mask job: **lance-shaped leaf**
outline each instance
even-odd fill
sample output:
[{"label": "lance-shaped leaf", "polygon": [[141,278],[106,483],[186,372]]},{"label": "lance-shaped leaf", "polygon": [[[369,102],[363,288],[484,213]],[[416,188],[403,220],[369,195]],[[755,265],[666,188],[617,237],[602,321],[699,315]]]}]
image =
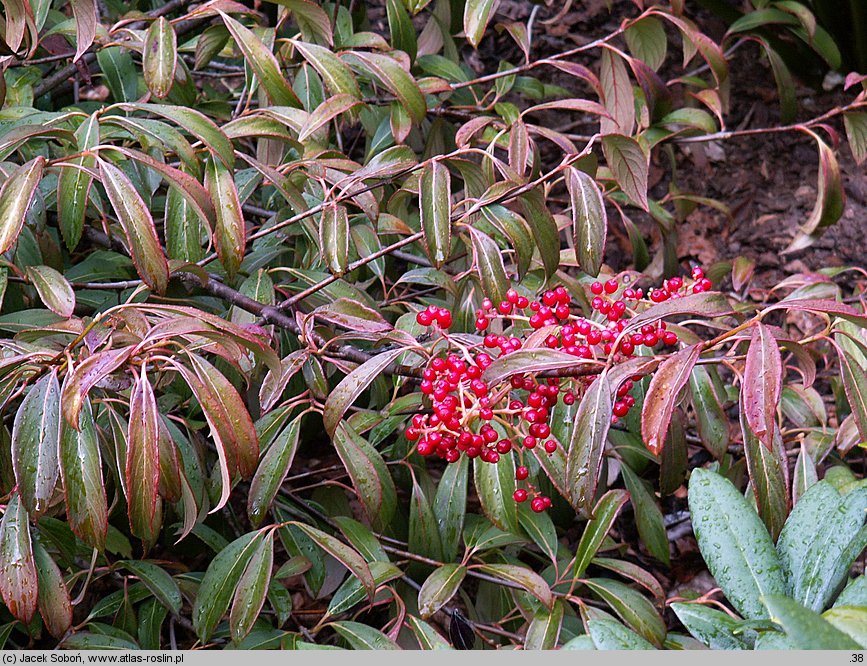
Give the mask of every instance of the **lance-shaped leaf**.
[{"label": "lance-shaped leaf", "polygon": [[548,207],[542,190],[538,187],[520,196],[519,200],[525,217],[528,222],[538,250],[542,259],[545,270],[546,277],[550,278],[559,267],[560,255],[560,239],[557,225]]},{"label": "lance-shaped leaf", "polygon": [[782,360],[778,345],[769,328],[758,322],[754,327],[746,358],[742,389],[742,402],[747,424],[759,440],[771,451],[773,444],[773,435],[776,424],[777,407],[781,397],[783,373]]},{"label": "lance-shaped leaf", "polygon": [[781,563],[769,534],[756,513],[743,496],[727,479],[714,472],[698,468],[692,471],[689,483],[689,507],[692,514],[692,524],[699,547],[710,572],[736,610],[747,619],[768,618],[768,613],[761,598],[773,594],[785,594],[785,585]]},{"label": "lance-shaped leaf", "polygon": [[161,567],[151,562],[135,560],[118,561],[118,563],[140,579],[148,589],[167,609],[176,614],[180,611],[182,600],[180,589],[174,579]]},{"label": "lance-shaped leaf", "polygon": [[350,94],[353,98],[360,100],[361,94],[357,81],[350,68],[328,48],[314,44],[299,41],[291,40],[292,44],[319,74],[322,78],[328,91],[333,95],[340,93]]},{"label": "lance-shaped leaf", "polygon": [[[90,170],[97,164],[94,155],[87,155],[69,160],[74,166],[61,168],[58,178],[57,209],[59,226],[61,234],[68,249],[73,250],[79,242],[84,225],[89,194],[93,178]],[[99,118],[95,112],[81,124],[75,133],[78,149],[82,151],[91,149],[98,145],[100,134]]]},{"label": "lance-shaped leaf", "polygon": [[247,636],[252,628],[262,609],[268,590],[273,565],[274,531],[269,531],[259,542],[248,562],[245,569],[238,582],[237,588],[230,612],[229,623],[233,640],[237,642]]},{"label": "lance-shaped leaf", "polygon": [[414,122],[420,124],[425,117],[427,112],[426,100],[416,81],[401,65],[398,61],[386,55],[372,52],[353,51],[345,54],[344,58],[351,64],[356,64],[363,71],[376,79],[395,96]]},{"label": "lance-shaped leaf", "polygon": [[38,156],[18,168],[9,177],[0,189],[0,254],[5,253],[16,241],[23,227],[27,211],[32,201],[37,186],[42,176],[46,158]]},{"label": "lance-shaped leaf", "polygon": [[250,477],[255,470],[258,462],[259,449],[257,433],[242,398],[228,379],[206,360],[196,354],[189,354],[191,369],[180,363],[173,364],[192,390],[201,407],[209,426],[217,448],[222,484],[221,498],[211,513],[225,506],[231,488],[232,476],[238,473],[243,477]]},{"label": "lance-shaped leaf", "polygon": [[359,553],[332,536],[318,529],[303,523],[291,523],[298,528],[311,539],[314,543],[340,562],[354,575],[360,580],[368,594],[368,598],[372,600],[375,592],[376,584],[368,565]]},{"label": "lance-shaped leaf", "polygon": [[247,509],[249,517],[254,525],[259,525],[264,517],[292,465],[298,446],[300,430],[301,417],[297,417],[284,428],[271,444],[264,455],[251,482],[247,502]]},{"label": "lance-shaped leaf", "polygon": [[518,214],[500,205],[491,205],[483,208],[482,213],[486,220],[493,225],[509,238],[516,255],[516,266],[519,279],[523,278],[530,266],[534,250],[534,241],[526,221]]},{"label": "lance-shaped leaf", "polygon": [[591,275],[597,275],[602,264],[607,232],[607,215],[600,189],[592,177],[576,168],[570,167],[567,172],[566,183],[570,196],[572,214],[574,243],[577,261],[582,270]]},{"label": "lance-shaped leaf", "polygon": [[37,540],[32,542],[32,546],[38,581],[38,591],[37,598],[39,611],[50,634],[56,638],[62,637],[71,626],[73,617],[73,611],[69,594],[64,578],[59,568],[45,548]]},{"label": "lance-shaped leaf", "polygon": [[347,269],[349,253],[349,221],[346,207],[335,203],[330,203],[323,208],[319,228],[320,251],[324,262],[331,273],[337,276],[342,276]]},{"label": "lance-shaped leaf", "polygon": [[658,455],[663,448],[673,412],[681,391],[686,384],[702,350],[702,344],[695,344],[676,353],[663,361],[651,379],[642,408],[641,419],[641,430],[644,444],[652,454]]},{"label": "lance-shaped leaf", "polygon": [[618,133],[622,135],[631,135],[635,124],[635,98],[631,81],[623,58],[612,50],[603,47],[601,55],[600,68],[600,81],[603,91],[603,101],[610,117],[602,117],[600,126],[602,134]]},{"label": "lance-shaped leaf", "polygon": [[523,566],[504,564],[481,564],[474,567],[487,574],[518,585],[534,596],[548,609],[552,609],[554,599],[549,585],[540,575]]},{"label": "lance-shaped leaf", "polygon": [[850,636],[836,627],[817,612],[806,608],[794,600],[781,594],[770,594],[763,599],[767,606],[771,620],[782,626],[787,635],[793,642],[798,650],[835,650],[856,651],[864,648]]},{"label": "lance-shaped leaf", "polygon": [[574,368],[580,365],[591,365],[595,363],[574,356],[565,352],[552,349],[540,348],[538,349],[522,349],[496,359],[484,370],[482,379],[490,385],[494,386],[516,374],[534,373],[567,368]]},{"label": "lance-shaped leaf", "polygon": [[76,31],[76,52],[72,62],[77,62],[85,52],[89,49],[93,42],[96,35],[96,30],[99,23],[96,0],[71,0],[71,5],[75,21]]},{"label": "lance-shaped leaf", "polygon": [[60,469],[66,502],[67,515],[71,529],[83,541],[92,547],[100,550],[104,548],[108,525],[108,509],[102,472],[102,461],[90,401],[85,397],[78,431],[64,421],[61,427],[60,450]]},{"label": "lance-shaped leaf", "polygon": [[419,184],[419,206],[422,230],[428,255],[435,267],[440,269],[451,253],[452,224],[451,219],[451,185],[449,169],[440,161],[435,161],[424,166]]},{"label": "lance-shaped leaf", "polygon": [[445,561],[451,561],[457,555],[466,513],[469,460],[464,456],[456,463],[448,465],[439,481],[433,505],[433,509],[438,525]]},{"label": "lance-shaped leaf", "polygon": [[280,362],[280,373],[269,370],[262,382],[259,394],[260,405],[263,413],[270,411],[282,395],[289,381],[302,367],[309,356],[307,349],[293,351]]},{"label": "lance-shaped leaf", "polygon": [[798,234],[784,253],[792,252],[809,246],[823,229],[836,223],[842,215],[845,207],[845,196],[838,162],[833,150],[813,133],[808,132],[816,139],[819,153],[819,168],[817,188],[817,199],[809,218],[801,228]]},{"label": "lance-shaped leaf", "polygon": [[593,511],[593,517],[586,525],[576,550],[574,569],[573,574],[574,578],[581,578],[601,545],[605,537],[612,526],[620,510],[629,498],[627,491],[618,489],[610,490],[602,496]]},{"label": "lance-shaped leaf", "polygon": [[560,600],[555,600],[553,606],[550,610],[542,608],[536,611],[527,630],[524,643],[524,650],[550,650],[556,648],[564,617],[564,603]]},{"label": "lance-shaped leaf", "polygon": [[159,17],[149,28],[145,38],[142,58],[144,79],[149,90],[160,99],[166,97],[170,91],[174,82],[177,65],[177,39],[173,26],[163,17]]},{"label": "lance-shaped leaf", "polygon": [[851,411],[852,417],[862,440],[867,442],[867,373],[854,357],[840,346],[836,346],[838,357],[840,362],[841,376],[844,389]]},{"label": "lance-shaped leaf", "polygon": [[360,435],[346,422],[339,422],[333,437],[335,449],[350,477],[359,500],[364,507],[368,518],[377,529],[384,529],[388,524],[397,506],[396,490],[387,466],[381,455],[365,438]]},{"label": "lance-shaped leaf", "polygon": [[298,134],[298,141],[304,142],[310,136],[314,134],[322,127],[338,116],[349,111],[356,106],[360,105],[361,102],[349,94],[343,93],[339,93],[326,100],[310,113],[307,120],[301,128]]},{"label": "lance-shaped leaf", "polygon": [[32,516],[37,517],[46,511],[53,493],[59,473],[58,454],[60,435],[60,388],[57,377],[58,372],[54,369],[35,383],[21,404],[15,416],[12,438],[12,461],[21,502]]},{"label": "lance-shaped leaf", "polygon": [[324,407],[323,420],[326,431],[332,438],[340,422],[347,410],[361,394],[377,377],[381,375],[385,368],[400,355],[407,351],[403,348],[397,348],[375,355],[356,368],[343,379],[328,396]]},{"label": "lance-shaped leaf", "polygon": [[70,373],[65,378],[62,390],[61,411],[66,422],[74,428],[78,429],[81,411],[90,390],[111,373],[115,371],[128,360],[135,348],[129,346],[95,353],[76,365]]},{"label": "lance-shaped leaf", "polygon": [[326,626],[332,627],[354,650],[401,650],[400,646],[380,631],[363,623],[348,620],[346,621],[333,622]]},{"label": "lance-shaped leaf", "polygon": [[142,110],[166,118],[189,132],[202,142],[215,156],[219,157],[226,167],[231,168],[234,164],[234,149],[231,142],[215,123],[202,113],[192,108],[163,104],[135,103],[124,103],[117,106],[122,109],[129,111]]},{"label": "lance-shaped leaf", "polygon": [[497,7],[499,4],[499,0],[468,0],[465,4],[463,21],[464,33],[472,46],[477,47],[485,33],[486,28]]},{"label": "lance-shaped leaf", "polygon": [[592,578],[584,580],[584,584],[595,594],[604,600],[630,628],[652,643],[661,646],[666,634],[666,627],[662,618],[652,604],[645,596],[634,589],[619,581],[606,578]]},{"label": "lance-shaped leaf", "polygon": [[26,624],[30,622],[37,607],[38,588],[37,571],[32,548],[28,514],[18,495],[13,495],[8,502],[0,527],[0,593],[6,606],[14,617]]},{"label": "lance-shaped leaf", "polygon": [[131,257],[139,275],[146,284],[160,293],[164,293],[169,277],[167,260],[161,247],[150,211],[128,177],[117,167],[99,158],[98,162],[101,179],[126,237]]},{"label": "lance-shaped leaf", "polygon": [[26,276],[36,289],[40,298],[48,309],[62,317],[68,318],[72,316],[76,302],[74,291],[69,283],[63,275],[51,267],[43,265],[26,267]]},{"label": "lance-shaped leaf", "polygon": [[158,436],[159,438],[159,412],[152,386],[145,373],[143,373],[137,377],[131,393],[127,442],[127,452],[125,470],[128,511],[131,532],[135,535],[148,541],[153,535],[155,522],[160,474]]},{"label": "lance-shaped leaf", "polygon": [[246,227],[237,190],[232,171],[219,161],[213,158],[208,161],[205,173],[205,187],[209,191],[216,213],[216,223],[214,233],[217,254],[227,273],[232,276],[237,272],[243,259],[246,242]]},{"label": "lance-shaped leaf", "polygon": [[731,313],[732,309],[724,296],[717,292],[703,292],[696,294],[690,294],[679,299],[670,300],[654,305],[630,320],[625,332],[630,333],[640,329],[643,325],[653,323],[671,315],[689,314],[705,316],[711,318]]},{"label": "lance-shaped leaf", "polygon": [[846,132],[849,145],[857,165],[862,165],[867,158],[867,113],[863,112],[853,112],[844,114],[844,125]]},{"label": "lance-shaped leaf", "polygon": [[242,24],[223,12],[218,10],[227,28],[243,54],[245,59],[255,74],[260,84],[266,91],[273,105],[300,108],[302,104],[281,72],[280,66],[274,55],[256,35]]},{"label": "lance-shaped leaf", "polygon": [[501,252],[495,241],[482,232],[470,227],[469,229],[473,248],[474,262],[480,277],[484,294],[496,303],[503,301],[509,286],[509,281],[505,271]]},{"label": "lance-shaped leaf", "polygon": [[773,423],[772,448],[769,449],[763,445],[745,422],[745,410],[742,409],[740,415],[741,428],[744,444],[744,451],[751,484],[756,500],[757,509],[773,540],[777,539],[789,514],[790,502],[788,464],[786,453],[779,427]]},{"label": "lance-shaped leaf", "polygon": [[602,455],[611,423],[612,411],[612,392],[607,373],[603,371],[590,386],[580,404],[572,431],[567,454],[566,473],[568,497],[573,507],[590,511],[597,486],[602,463]]},{"label": "lance-shaped leaf", "polygon": [[649,210],[647,193],[648,187],[649,158],[637,141],[630,137],[618,134],[610,134],[602,138],[603,152],[614,177],[624,194],[635,204],[645,211]]},{"label": "lance-shaped leaf", "polygon": [[455,595],[466,575],[467,571],[466,567],[458,564],[448,563],[435,570],[425,581],[418,594],[418,606],[420,616],[424,619],[430,618]]},{"label": "lance-shaped leaf", "polygon": [[202,642],[207,642],[222,617],[228,608],[233,595],[238,586],[239,580],[263,536],[263,532],[259,531],[246,534],[237,539],[221,550],[213,559],[209,565],[198,589],[192,610],[192,619],[195,632]]}]

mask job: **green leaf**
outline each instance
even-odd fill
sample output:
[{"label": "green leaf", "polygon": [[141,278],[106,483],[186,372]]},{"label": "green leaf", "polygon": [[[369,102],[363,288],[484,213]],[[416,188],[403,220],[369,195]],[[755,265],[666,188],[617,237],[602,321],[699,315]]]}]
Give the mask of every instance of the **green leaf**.
[{"label": "green leaf", "polygon": [[16,413],[13,428],[11,449],[13,466],[21,502],[31,516],[37,518],[47,510],[54,490],[59,472],[58,454],[60,438],[60,388],[57,378],[57,370],[54,369],[36,382],[30,390]]},{"label": "green leaf", "polygon": [[600,618],[587,621],[587,630],[597,650],[651,650],[655,649],[653,645],[615,620],[606,618]]},{"label": "green leaf", "polygon": [[581,578],[597,552],[622,507],[629,498],[627,492],[619,490],[610,490],[602,496],[594,508],[593,513],[594,517],[587,523],[576,550],[573,574],[574,578]]},{"label": "green leaf", "polygon": [[387,18],[392,46],[407,53],[412,63],[416,58],[418,46],[416,32],[402,0],[387,0],[386,5]]},{"label": "green leaf", "polygon": [[[84,225],[90,189],[93,179],[89,170],[96,166],[96,158],[91,155],[67,160],[74,166],[61,168],[58,178],[57,207],[59,228],[67,248],[71,251],[78,245]],[[78,149],[83,151],[92,149],[99,144],[100,134],[99,116],[95,112],[83,122],[75,132]]]},{"label": "green leaf", "polygon": [[128,512],[131,532],[146,541],[152,541],[155,536],[159,483],[160,476],[158,440],[159,436],[159,413],[153,387],[143,372],[137,379],[131,393],[125,470]]},{"label": "green leaf", "polygon": [[26,274],[28,279],[35,288],[40,298],[47,308],[62,317],[67,318],[72,317],[76,303],[75,294],[70,284],[61,273],[48,266],[39,265],[26,267]]},{"label": "green leaf", "polygon": [[564,613],[564,606],[562,601],[558,599],[554,603],[551,609],[540,608],[534,615],[527,630],[524,641],[524,650],[550,650],[556,647],[563,621]]},{"label": "green leaf", "polygon": [[585,273],[594,276],[598,274],[602,264],[607,234],[607,215],[601,191],[593,178],[581,170],[571,167],[567,170],[566,183],[570,196],[572,214],[574,246],[578,265]]},{"label": "green leaf", "polygon": [[556,349],[539,348],[537,349],[521,349],[495,359],[484,371],[482,377],[490,386],[494,386],[516,374],[537,373],[553,370],[576,367],[589,361]]},{"label": "green leaf", "polygon": [[32,546],[38,582],[38,609],[50,634],[56,638],[62,637],[71,626],[73,618],[73,611],[68,590],[61,571],[50,555],[38,541],[32,541]]},{"label": "green leaf", "polygon": [[111,163],[98,158],[99,170],[103,185],[124,232],[132,259],[138,273],[146,284],[160,293],[165,291],[169,277],[167,260],[160,245],[153,219],[146,204],[125,173]]},{"label": "green leaf", "polygon": [[349,222],[346,207],[335,203],[330,203],[323,208],[319,229],[319,241],[322,258],[329,271],[336,276],[341,276],[346,272],[349,255]]},{"label": "green leaf", "polygon": [[160,17],[152,23],[146,35],[142,55],[142,67],[145,81],[148,88],[156,97],[163,98],[168,95],[174,82],[177,65],[177,38],[173,27],[164,17]]},{"label": "green leaf", "polygon": [[748,649],[748,645],[738,635],[742,622],[721,611],[696,603],[672,603],[671,608],[693,637],[715,650],[743,650]]},{"label": "green leaf", "polygon": [[464,7],[464,14],[463,19],[464,33],[472,46],[477,48],[485,33],[487,26],[493,15],[499,2],[496,0],[467,0]]},{"label": "green leaf", "polygon": [[727,451],[729,440],[728,421],[719,399],[714,388],[710,374],[706,367],[696,364],[690,376],[690,392],[696,420],[698,435],[706,449],[711,452],[716,459],[720,459]]},{"label": "green leaf", "polygon": [[246,61],[250,66],[260,83],[267,93],[273,105],[300,108],[301,104],[288,82],[282,74],[279,64],[274,55],[256,35],[242,24],[221,11],[217,9],[232,37],[239,47]]},{"label": "green leaf", "polygon": [[662,618],[649,600],[637,591],[618,581],[605,578],[593,578],[582,581],[587,587],[606,602],[626,624],[644,638],[660,647],[666,635],[666,627]]},{"label": "green leaf", "polygon": [[360,100],[361,94],[357,81],[349,67],[329,49],[318,45],[295,40],[289,40],[292,44],[319,74],[322,78],[328,91],[333,95],[340,93],[350,94],[353,98]]},{"label": "green leaf", "polygon": [[73,650],[138,650],[139,646],[135,643],[115,636],[85,631],[79,631],[66,637],[62,642],[63,648]]},{"label": "green leaf", "polygon": [[138,626],[137,638],[139,643],[143,649],[158,650],[162,646],[161,637],[162,626],[168,614],[168,609],[156,599],[147,599],[139,608],[138,612],[139,628]]},{"label": "green leaf", "polygon": [[208,642],[216,626],[225,613],[247,564],[258,546],[263,534],[260,530],[246,534],[233,541],[216,555],[209,565],[199,587],[192,609],[192,617],[194,629],[201,642]]},{"label": "green leaf", "polygon": [[424,491],[413,476],[412,493],[409,506],[409,527],[408,544],[409,550],[438,561],[442,561],[442,545],[436,518]]},{"label": "green leaf", "polygon": [[652,70],[658,70],[664,62],[667,51],[667,39],[664,27],[660,20],[652,16],[647,16],[630,24],[624,34],[631,53],[649,66]]},{"label": "green leaf", "polygon": [[416,81],[401,65],[398,61],[386,55],[374,52],[352,51],[344,53],[343,58],[376,79],[395,96],[414,122],[418,124],[423,121],[427,113],[427,107],[425,99]]},{"label": "green leaf", "polygon": [[546,512],[538,513],[533,511],[525,501],[518,506],[518,519],[521,526],[526,533],[552,563],[556,564],[559,544],[557,538],[556,529],[551,518]]},{"label": "green leaf", "polygon": [[850,112],[843,115],[845,129],[849,145],[856,163],[859,167],[867,158],[867,112]]},{"label": "green leaf", "polygon": [[792,511],[780,535],[777,546],[786,581],[786,592],[795,600],[809,609],[820,612],[831,602],[836,591],[844,582],[855,555],[850,552],[850,544],[856,539],[864,523],[867,506],[867,493],[862,490],[842,495],[825,479],[813,485],[800,499]]},{"label": "green leaf", "polygon": [[443,565],[434,571],[425,581],[418,594],[418,609],[423,620],[431,617],[455,595],[466,575],[467,567],[457,564],[450,563]]},{"label": "green leaf", "polygon": [[359,500],[364,507],[368,518],[377,529],[383,529],[388,526],[397,506],[397,497],[393,480],[381,455],[365,438],[360,435],[345,421],[341,421],[338,425],[333,437],[335,449],[350,477]]},{"label": "green leaf", "polygon": [[333,627],[336,632],[349,643],[352,648],[358,650],[397,650],[402,649],[398,645],[381,632],[367,625],[352,621],[331,622],[328,626]]},{"label": "green leaf", "polygon": [[446,639],[441,636],[430,624],[421,620],[413,615],[408,615],[407,620],[409,626],[416,638],[421,649],[426,650],[449,650],[453,649]]},{"label": "green leaf", "polygon": [[[451,185],[450,172],[443,162],[435,161],[426,164],[422,171],[419,187],[419,208],[427,253],[435,268],[439,269],[450,256],[452,231],[451,212]],[[392,4],[398,0],[390,0]]]},{"label": "green leaf", "polygon": [[645,211],[649,211],[648,196],[648,182],[649,158],[638,142],[630,137],[618,134],[611,134],[602,137],[603,152],[614,177],[624,194],[635,204]]},{"label": "green leaf", "polygon": [[103,550],[108,528],[108,507],[102,471],[102,463],[98,439],[90,401],[85,397],[79,421],[78,432],[64,421],[61,425],[61,431],[59,447],[60,470],[65,496],[67,515],[70,527],[75,534],[91,547]]},{"label": "green leaf", "polygon": [[841,377],[844,389],[857,430],[862,440],[867,441],[867,372],[850,353],[838,346],[837,351],[840,364]]},{"label": "green leaf", "polygon": [[333,437],[347,410],[361,394],[376,378],[380,376],[385,368],[399,356],[406,352],[406,348],[397,348],[375,355],[357,367],[342,380],[328,396],[324,406],[323,421],[326,432]]},{"label": "green leaf", "polygon": [[519,215],[513,211],[501,205],[497,204],[483,207],[482,212],[485,219],[507,237],[515,251],[516,257],[516,266],[519,279],[523,278],[530,266],[534,251],[534,241],[526,221]]},{"label": "green leaf", "polygon": [[[335,616],[349,611],[366,598],[366,591],[358,578],[349,576],[341,585],[334,594],[328,607],[328,615]],[[392,563],[385,561],[371,561],[369,565],[377,588],[392,580],[399,578],[403,575],[402,571]]]},{"label": "green leaf", "polygon": [[252,523],[257,526],[261,523],[277,494],[291,467],[298,447],[301,421],[301,415],[292,420],[280,433],[274,440],[263,456],[251,481],[247,502],[247,511]]},{"label": "green leaf", "polygon": [[28,513],[17,494],[11,497],[6,507],[0,527],[0,594],[7,608],[12,615],[25,624],[29,623],[36,610],[38,593],[37,570],[32,549]]},{"label": "green leaf", "polygon": [[368,565],[358,553],[335,538],[318,529],[302,523],[291,523],[296,526],[317,545],[343,564],[354,575],[361,581],[370,599],[373,599],[376,585]]},{"label": "green leaf", "polygon": [[625,464],[620,467],[634,509],[637,527],[641,541],[649,553],[668,567],[670,563],[670,548],[662,513],[652,492],[648,490],[645,483]]},{"label": "green leaf", "polygon": [[566,471],[569,499],[573,507],[590,510],[595,495],[602,463],[602,455],[611,421],[612,413],[612,393],[607,371],[603,371],[590,385],[580,403],[573,427],[567,452]]},{"label": "green leaf", "polygon": [[553,609],[554,598],[549,585],[543,578],[526,567],[508,564],[479,564],[472,567],[487,574],[518,585],[534,596],[548,609]]},{"label": "green leaf", "polygon": [[739,413],[744,444],[744,451],[752,487],[755,495],[759,514],[774,541],[778,537],[789,513],[790,503],[788,476],[788,463],[785,449],[779,427],[773,422],[772,446],[774,450],[768,450],[753,433],[746,423],[745,413],[743,409]]},{"label": "green leaf", "polygon": [[118,561],[118,565],[123,567],[139,578],[142,582],[164,606],[174,614],[179,614],[182,602],[181,592],[175,580],[161,567],[150,562],[133,560]]},{"label": "green leaf", "polygon": [[512,452],[501,456],[498,464],[488,464],[477,458],[473,461],[474,481],[475,488],[485,516],[499,529],[518,535],[522,534],[517,515],[517,504],[511,499],[516,489],[514,458]]},{"label": "green leaf", "polygon": [[234,600],[230,611],[229,622],[232,638],[236,643],[248,635],[264,604],[267,593],[273,565],[273,556],[274,544],[273,531],[269,531],[263,538],[259,540],[238,582]]},{"label": "green leaf", "polygon": [[37,156],[14,171],[4,183],[0,191],[0,254],[5,253],[16,241],[23,227],[27,212],[33,199],[36,188],[41,180],[46,159],[41,156]]},{"label": "green leaf", "polygon": [[741,615],[749,619],[767,618],[767,610],[762,602],[762,597],[784,593],[785,585],[781,564],[768,533],[758,516],[750,507],[744,497],[728,480],[716,473],[703,469],[694,469],[690,478],[688,499],[696,539],[709,570],[732,604]]},{"label": "green leaf", "polygon": [[433,507],[439,530],[443,551],[443,557],[445,561],[451,561],[456,557],[460,544],[466,510],[469,461],[466,456],[461,456],[457,463],[449,464],[445,469],[439,481]]},{"label": "green leaf", "polygon": [[560,258],[560,237],[556,222],[547,206],[545,197],[541,189],[537,187],[519,197],[521,208],[528,223],[544,265],[546,278],[550,278],[559,268]]},{"label": "green leaf", "polygon": [[498,303],[504,300],[506,292],[509,287],[509,281],[506,274],[501,253],[496,243],[487,235],[470,226],[469,231],[472,243],[474,263],[481,280],[483,293],[494,302]]},{"label": "green leaf", "polygon": [[214,231],[214,236],[217,254],[227,273],[232,277],[237,272],[244,257],[246,242],[246,225],[232,172],[216,159],[210,158],[207,164],[205,174],[205,186],[211,196],[216,215],[216,225]]},{"label": "green leaf", "polygon": [[824,613],[823,617],[835,627],[851,637],[863,648],[867,648],[867,607],[840,606],[836,606]]},{"label": "green leaf", "polygon": [[781,595],[771,594],[764,598],[771,619],[782,627],[789,638],[794,642],[798,649],[805,650],[858,650],[862,647],[845,633],[841,631],[816,612],[808,609],[791,599]]},{"label": "green leaf", "polygon": [[819,154],[819,167],[817,187],[817,197],[813,210],[795,238],[783,253],[789,253],[808,247],[824,229],[836,223],[843,214],[845,207],[845,197],[838,160],[833,150],[816,135],[810,132],[811,136],[816,140]]}]

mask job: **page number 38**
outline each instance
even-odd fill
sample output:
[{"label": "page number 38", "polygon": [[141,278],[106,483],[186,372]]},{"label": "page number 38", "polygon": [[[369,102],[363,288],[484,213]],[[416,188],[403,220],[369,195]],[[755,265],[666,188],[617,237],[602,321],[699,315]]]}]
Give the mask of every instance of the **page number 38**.
[{"label": "page number 38", "polygon": [[850,662],[853,663],[863,663],[864,661],[864,654],[862,653],[853,653],[851,656]]}]

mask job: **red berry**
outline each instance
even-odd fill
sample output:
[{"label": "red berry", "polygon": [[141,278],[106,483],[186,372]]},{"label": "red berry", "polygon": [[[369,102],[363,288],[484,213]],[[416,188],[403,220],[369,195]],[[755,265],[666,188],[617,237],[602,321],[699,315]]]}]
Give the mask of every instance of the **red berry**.
[{"label": "red berry", "polygon": [[416,320],[419,325],[427,327],[431,325],[433,319],[431,315],[426,311],[422,311],[417,314]]},{"label": "red berry", "polygon": [[435,449],[435,446],[427,440],[423,440],[415,447],[418,453],[423,456],[427,456],[433,453]]},{"label": "red berry", "polygon": [[529,300],[527,298],[523,296],[519,296],[517,300],[516,305],[519,309],[523,309],[527,308],[529,304]]},{"label": "red berry", "polygon": [[410,441],[416,441],[419,437],[419,433],[417,429],[413,427],[406,428],[405,435],[406,439]]},{"label": "red berry", "polygon": [[512,309],[512,304],[507,301],[503,301],[498,305],[497,309],[500,314],[505,315],[509,314]]},{"label": "red berry", "polygon": [[614,404],[613,408],[613,412],[615,416],[622,417],[628,413],[629,409],[625,402],[619,401]]},{"label": "red berry", "polygon": [[450,449],[446,454],[445,458],[448,463],[456,463],[460,458],[460,452],[456,449]]},{"label": "red berry", "polygon": [[619,282],[615,279],[609,279],[604,285],[604,291],[608,294],[612,294],[616,292],[619,286]]},{"label": "red berry", "polygon": [[525,489],[517,489],[513,494],[513,498],[516,502],[521,503],[527,500],[528,494]]},{"label": "red berry", "polygon": [[476,326],[477,330],[482,331],[486,330],[489,325],[489,320],[485,317],[479,317],[476,321]]},{"label": "red berry", "polygon": [[524,480],[528,478],[529,472],[528,468],[524,466],[520,466],[516,468],[516,480]]},{"label": "red berry", "polygon": [[575,400],[575,397],[573,393],[569,392],[567,392],[563,397],[563,401],[565,405],[570,405],[574,404]]},{"label": "red berry", "polygon": [[557,443],[553,440],[549,440],[544,443],[544,448],[547,453],[552,454],[556,451],[557,447]]},{"label": "red berry", "polygon": [[496,446],[497,452],[501,454],[508,454],[511,450],[511,442],[507,439],[501,439]]},{"label": "red berry", "polygon": [[552,291],[548,291],[543,294],[542,303],[550,308],[556,305],[558,301],[556,294]]},{"label": "red berry", "polygon": [[523,440],[523,446],[528,449],[533,449],[537,445],[537,441],[535,437],[531,436],[526,436]]},{"label": "red berry", "polygon": [[593,282],[590,287],[591,292],[595,295],[602,295],[604,288],[602,282]]},{"label": "red berry", "polygon": [[511,304],[516,304],[518,300],[519,296],[517,292],[511,288],[506,292],[506,300]]},{"label": "red berry", "polygon": [[663,340],[664,344],[671,346],[677,344],[678,340],[677,334],[671,331],[666,331],[663,335]]},{"label": "red berry", "polygon": [[535,497],[531,502],[531,508],[533,512],[539,513],[543,512],[547,507],[546,503],[542,497]]}]

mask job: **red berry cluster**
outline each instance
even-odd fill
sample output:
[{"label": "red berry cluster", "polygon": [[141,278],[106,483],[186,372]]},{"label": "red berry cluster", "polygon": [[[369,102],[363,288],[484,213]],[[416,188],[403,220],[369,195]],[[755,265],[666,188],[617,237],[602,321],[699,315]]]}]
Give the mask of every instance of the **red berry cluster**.
[{"label": "red berry cluster", "polygon": [[[673,277],[645,297],[644,290],[627,287],[615,279],[590,284],[592,316],[585,317],[571,313],[569,293],[561,286],[544,293],[539,301],[532,301],[509,288],[503,301],[496,304],[486,297],[476,315],[476,329],[482,334],[498,322],[503,330],[511,323],[512,335],[487,332],[478,344],[468,346],[447,332],[454,319],[447,309],[431,306],[417,314],[417,322],[423,326],[437,325],[452,348],[450,354],[433,358],[423,373],[419,390],[431,400],[431,413],[416,414],[404,434],[422,456],[435,455],[453,464],[463,455],[493,464],[515,449],[522,463],[525,451],[540,447],[550,455],[558,449],[558,442],[551,438],[550,415],[560,400],[568,406],[579,400],[595,377],[560,378],[518,374],[494,387],[483,379],[484,370],[496,359],[523,348],[528,335],[545,328],[544,346],[586,359],[609,359],[617,363],[630,357],[640,345],[652,348],[676,345],[679,337],[662,322],[647,325],[628,336],[621,335],[634,315],[648,305],[709,289],[711,285],[700,268],[694,269],[691,280]],[[522,464],[516,469],[516,480],[527,486],[516,489],[512,498],[521,504],[531,498],[531,510],[541,513],[551,505],[551,499],[538,492],[529,480],[529,469]],[[629,393],[634,383],[629,379],[618,388],[612,421],[625,416],[636,403]]]}]

